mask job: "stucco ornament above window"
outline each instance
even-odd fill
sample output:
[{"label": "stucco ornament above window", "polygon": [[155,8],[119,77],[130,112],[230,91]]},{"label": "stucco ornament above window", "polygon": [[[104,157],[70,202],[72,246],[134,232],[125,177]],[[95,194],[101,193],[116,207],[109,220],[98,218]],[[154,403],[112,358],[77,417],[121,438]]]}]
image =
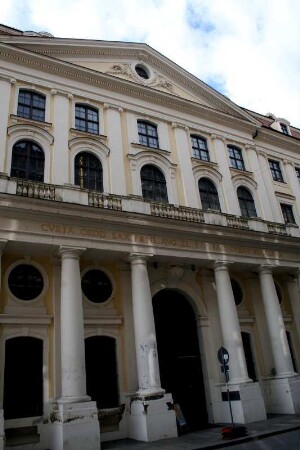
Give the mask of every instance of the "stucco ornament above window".
[{"label": "stucco ornament above window", "polygon": [[[170,82],[165,78],[159,74],[154,71],[150,71],[145,65],[141,63],[133,64],[115,63],[111,67],[107,72],[108,74],[117,75],[124,75],[133,80],[139,83],[148,86],[153,87],[164,88],[173,93],[174,87],[171,82]],[[141,77],[136,69],[141,67],[144,69],[148,75],[148,79],[143,77]]]}]

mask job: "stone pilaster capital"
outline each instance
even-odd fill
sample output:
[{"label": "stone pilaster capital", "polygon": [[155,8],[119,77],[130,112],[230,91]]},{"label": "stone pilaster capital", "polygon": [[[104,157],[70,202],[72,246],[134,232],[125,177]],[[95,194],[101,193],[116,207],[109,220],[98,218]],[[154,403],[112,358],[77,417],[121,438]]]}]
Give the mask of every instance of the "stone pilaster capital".
[{"label": "stone pilaster capital", "polygon": [[265,160],[267,158],[266,154],[262,150],[258,150],[257,152],[258,156],[263,157]]},{"label": "stone pilaster capital", "polygon": [[221,140],[225,145],[226,141],[226,140],[225,136],[216,134],[217,133],[211,133],[210,136],[212,140],[216,140],[217,139]]},{"label": "stone pilaster capital", "polygon": [[106,103],[105,102],[103,106],[105,110],[108,110],[109,109],[118,111],[120,113],[124,111],[125,110],[121,107],[120,106]]},{"label": "stone pilaster capital", "polygon": [[86,249],[87,248],[80,247],[64,246],[60,246],[58,253],[60,257],[61,255],[62,260],[65,259],[79,259]]},{"label": "stone pilaster capital", "polygon": [[290,160],[286,159],[283,159],[283,163],[286,165],[288,165],[288,164],[292,166],[293,168],[295,166],[294,162]]},{"label": "stone pilaster capital", "polygon": [[256,145],[254,144],[246,144],[245,147],[246,151],[247,150],[257,151]]},{"label": "stone pilaster capital", "polygon": [[147,261],[153,257],[153,254],[138,252],[131,252],[128,258],[129,262],[130,260],[131,265],[136,264],[147,264]]},{"label": "stone pilaster capital", "polygon": [[186,125],[182,123],[174,122],[173,121],[171,125],[173,129],[179,128],[177,129],[182,129],[188,132],[189,131],[189,127]]}]

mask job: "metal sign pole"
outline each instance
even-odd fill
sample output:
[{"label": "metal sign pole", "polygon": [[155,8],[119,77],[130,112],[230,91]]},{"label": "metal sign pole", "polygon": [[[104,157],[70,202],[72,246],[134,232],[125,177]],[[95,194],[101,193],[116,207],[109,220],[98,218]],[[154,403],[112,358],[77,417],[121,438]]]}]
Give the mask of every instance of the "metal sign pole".
[{"label": "metal sign pole", "polygon": [[223,360],[223,365],[225,378],[227,393],[228,400],[230,412],[231,419],[232,425],[233,430],[234,428],[234,422],[233,418],[232,407],[230,397],[230,393],[228,385],[228,371],[226,369],[226,364],[224,358]]},{"label": "metal sign pole", "polygon": [[231,419],[232,425],[232,429],[234,429],[234,423],[233,418],[232,407],[230,397],[230,393],[228,384],[229,378],[229,373],[228,375],[229,369],[228,363],[229,361],[229,352],[223,347],[221,347],[218,351],[217,356],[220,363],[222,364],[221,369],[225,376],[225,381],[229,406]]}]

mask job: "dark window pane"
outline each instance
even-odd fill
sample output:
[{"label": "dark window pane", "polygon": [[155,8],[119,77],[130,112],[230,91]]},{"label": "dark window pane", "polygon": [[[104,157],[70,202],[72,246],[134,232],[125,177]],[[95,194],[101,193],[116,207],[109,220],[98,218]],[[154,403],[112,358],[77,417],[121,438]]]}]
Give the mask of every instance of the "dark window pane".
[{"label": "dark window pane", "polygon": [[111,297],[112,293],[112,285],[110,280],[106,274],[100,270],[96,269],[94,270],[90,270],[86,272],[82,279],[81,286],[82,286],[82,290],[86,298],[92,302],[97,303],[102,303],[106,301]]},{"label": "dark window pane", "polygon": [[241,170],[245,170],[245,167],[243,159],[242,152],[239,148],[232,146],[228,146],[228,152],[230,160],[230,162],[232,167]]},{"label": "dark window pane", "polygon": [[255,205],[253,198],[251,194],[247,189],[243,187],[239,187],[237,190],[237,194],[242,216],[245,217],[257,217],[257,215]]},{"label": "dark window pane", "polygon": [[213,182],[206,178],[201,178],[198,183],[200,196],[203,211],[204,210],[210,209],[214,210],[221,211],[217,190]]},{"label": "dark window pane", "polygon": [[278,161],[270,160],[269,161],[269,165],[273,179],[273,180],[281,182],[283,182],[283,178],[280,166],[280,164]]},{"label": "dark window pane", "polygon": [[208,153],[207,143],[205,139],[197,136],[191,136],[192,145],[194,158],[196,158],[205,161],[209,161],[209,151]]},{"label": "dark window pane", "polygon": [[17,113],[19,117],[23,117],[29,119],[40,121],[45,121],[45,97],[44,95],[32,92],[33,91],[20,90],[19,92]]},{"label": "dark window pane", "polygon": [[34,266],[26,264],[20,264],[11,271],[8,278],[8,282],[9,288],[13,295],[19,299],[24,300],[30,300],[34,299],[40,295],[43,289],[43,279],[41,273]]},{"label": "dark window pane", "polygon": [[147,122],[138,121],[138,126],[139,144],[147,146],[153,148],[159,148],[158,136],[157,131],[157,127],[154,125]]},{"label": "dark window pane", "polygon": [[82,152],[77,154],[75,160],[75,184],[80,186],[83,189],[95,190],[96,191],[103,192],[103,174],[102,165],[100,161],[96,156],[91,153],[86,152]]},{"label": "dark window pane", "polygon": [[81,131],[97,134],[99,133],[99,122],[98,111],[94,108],[84,105],[75,105],[75,128]]},{"label": "dark window pane", "polygon": [[44,152],[38,145],[31,141],[21,141],[14,145],[12,152],[11,172],[11,176],[29,180],[43,182],[44,176]]},{"label": "dark window pane", "polygon": [[234,299],[237,306],[242,303],[243,297],[243,292],[240,285],[239,284],[235,279],[231,279],[231,283]]},{"label": "dark window pane", "polygon": [[141,170],[141,180],[143,197],[150,200],[167,203],[168,201],[167,188],[165,178],[163,174],[157,167],[150,165],[145,165]]},{"label": "dark window pane", "polygon": [[284,222],[287,224],[295,224],[296,222],[294,217],[292,205],[286,204],[281,204],[282,214],[283,214]]}]

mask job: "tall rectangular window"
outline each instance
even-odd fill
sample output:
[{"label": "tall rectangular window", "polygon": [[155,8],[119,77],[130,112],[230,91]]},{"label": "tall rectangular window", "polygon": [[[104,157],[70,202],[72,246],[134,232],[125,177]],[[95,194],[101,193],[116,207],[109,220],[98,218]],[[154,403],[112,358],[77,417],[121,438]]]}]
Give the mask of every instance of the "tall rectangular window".
[{"label": "tall rectangular window", "polygon": [[38,121],[43,122],[45,121],[45,106],[46,100],[44,95],[28,90],[20,89],[19,93],[17,115],[24,118]]},{"label": "tall rectangular window", "polygon": [[283,178],[282,172],[280,167],[280,163],[278,161],[270,160],[269,161],[269,165],[274,182],[275,181],[282,182],[284,181]]},{"label": "tall rectangular window", "polygon": [[234,146],[229,145],[227,148],[228,148],[228,152],[231,165],[231,167],[241,170],[245,170],[245,166],[243,158],[241,149],[238,148]]},{"label": "tall rectangular window", "polygon": [[75,128],[78,130],[95,134],[99,134],[99,123],[98,110],[87,105],[77,104],[75,107]]},{"label": "tall rectangular window", "polygon": [[153,148],[159,148],[159,143],[158,139],[157,126],[148,122],[142,121],[137,121],[138,129],[139,143],[142,145]]},{"label": "tall rectangular window", "polygon": [[286,204],[280,204],[285,224],[295,224],[296,222],[294,217],[292,205]]},{"label": "tall rectangular window", "polygon": [[199,136],[193,135],[192,134],[191,138],[193,153],[193,157],[203,161],[209,161],[209,154],[207,146],[207,140]]}]

